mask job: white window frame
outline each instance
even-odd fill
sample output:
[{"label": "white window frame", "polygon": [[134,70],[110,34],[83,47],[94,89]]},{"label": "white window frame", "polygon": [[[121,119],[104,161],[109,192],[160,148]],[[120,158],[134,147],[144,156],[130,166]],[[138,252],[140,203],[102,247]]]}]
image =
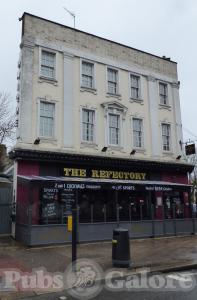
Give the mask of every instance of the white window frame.
[{"label": "white window frame", "polygon": [[[141,76],[138,74],[137,74],[130,72],[129,75],[130,93],[130,98],[133,100],[138,101],[142,101],[141,85]],[[139,96],[137,98],[132,96],[132,82],[131,78],[132,76],[137,77],[139,79],[138,84],[138,92]]]},{"label": "white window frame", "polygon": [[[120,96],[119,91],[119,70],[116,68],[110,66],[106,66],[106,88],[107,94],[115,96]],[[108,77],[108,71],[109,69],[115,71],[117,74],[117,80],[116,85],[117,83],[116,89],[116,93],[112,93],[109,91],[108,80],[109,82]]]},{"label": "white window frame", "polygon": [[[37,103],[38,107],[37,116],[38,116],[38,120],[37,124],[38,122],[37,133],[37,137],[41,138],[39,139],[48,140],[56,140],[57,130],[56,131],[57,125],[57,102],[55,101],[50,100],[43,98],[39,98]],[[49,137],[51,136],[46,137],[48,136],[41,136],[40,133],[40,106],[41,102],[50,103],[48,104],[53,104],[54,106],[54,114],[53,119],[54,117],[54,123],[53,136]]]},{"label": "white window frame", "polygon": [[[159,100],[159,104],[162,106],[169,106],[169,90],[168,83],[166,82],[159,81],[158,84],[158,88]],[[166,86],[166,103],[162,103],[161,101],[160,86],[161,85]]]},{"label": "white window frame", "polygon": [[[135,116],[133,116],[131,120],[132,126],[132,145],[134,149],[144,149],[144,122],[143,118]],[[141,146],[139,147],[135,145],[134,144],[134,122],[135,118],[136,120],[140,120],[141,122],[142,131],[140,132],[142,133],[141,136]]]},{"label": "white window frame", "polygon": [[[51,49],[40,47],[39,50],[39,77],[43,79],[51,80],[52,81],[57,81],[57,56],[58,56],[56,51],[55,51]],[[43,75],[41,70],[42,60],[42,53],[43,51],[53,54],[54,54],[54,76],[52,77]]]},{"label": "white window frame", "polygon": [[[161,125],[161,135],[162,147],[162,151],[164,152],[168,152],[168,153],[172,151],[172,130],[171,126],[172,127],[170,123],[164,122],[162,122]],[[169,126],[169,149],[164,149],[163,136],[163,125],[165,125]]]},{"label": "white window frame", "polygon": [[[95,145],[97,141],[97,112],[95,108],[92,108],[83,106],[82,108],[81,106],[80,113],[80,127],[81,131],[80,129],[81,135],[81,143],[83,143],[91,145]],[[83,139],[83,110],[85,110],[92,111],[94,114],[93,119],[94,123],[93,140],[94,141],[88,141]]]},{"label": "white window frame", "polygon": [[[96,90],[96,66],[95,62],[87,59],[80,59],[80,87],[83,89],[92,90]],[[82,68],[83,62],[88,63],[93,65],[93,74],[92,87],[87,87],[83,85],[82,74],[83,76],[82,70],[83,66]]]},{"label": "white window frame", "polygon": [[[122,115],[119,113],[114,112],[112,111],[113,112],[108,112],[107,117],[107,137],[108,145],[113,147],[117,147],[117,148],[121,147],[122,143]],[[117,144],[111,144],[110,141],[110,129],[109,125],[110,125],[109,121],[110,115],[114,115],[119,117],[119,143]]]}]

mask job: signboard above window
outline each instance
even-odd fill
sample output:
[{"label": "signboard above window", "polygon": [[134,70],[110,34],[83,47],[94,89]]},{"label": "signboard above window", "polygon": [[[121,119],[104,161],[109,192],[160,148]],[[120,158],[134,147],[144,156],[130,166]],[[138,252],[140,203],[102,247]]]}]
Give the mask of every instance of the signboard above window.
[{"label": "signboard above window", "polygon": [[186,145],[185,147],[185,151],[186,155],[191,155],[196,153],[195,150],[195,144],[194,143],[192,144]]}]

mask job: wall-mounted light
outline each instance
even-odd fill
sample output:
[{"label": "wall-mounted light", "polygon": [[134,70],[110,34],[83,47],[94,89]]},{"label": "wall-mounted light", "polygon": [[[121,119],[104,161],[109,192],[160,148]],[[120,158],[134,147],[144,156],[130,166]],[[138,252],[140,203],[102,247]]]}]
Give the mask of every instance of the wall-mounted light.
[{"label": "wall-mounted light", "polygon": [[104,152],[108,151],[107,150],[107,147],[105,147],[107,146],[103,147],[101,151]]},{"label": "wall-mounted light", "polygon": [[180,160],[182,156],[180,155],[179,155],[175,158],[178,160]]},{"label": "wall-mounted light", "polygon": [[136,150],[134,148],[130,153],[130,155],[134,155],[136,152]]},{"label": "wall-mounted light", "polygon": [[35,139],[34,144],[37,145],[40,143],[40,138],[39,137]]}]

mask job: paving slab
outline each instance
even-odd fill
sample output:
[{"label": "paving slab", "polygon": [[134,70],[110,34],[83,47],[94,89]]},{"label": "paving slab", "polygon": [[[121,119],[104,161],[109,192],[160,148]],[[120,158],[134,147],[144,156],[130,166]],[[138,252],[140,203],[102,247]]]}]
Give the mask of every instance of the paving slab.
[{"label": "paving slab", "polygon": [[[117,269],[123,272],[124,276],[144,270],[151,272],[162,272],[192,268],[197,267],[197,236],[187,236],[163,238],[159,238],[135,240],[130,240],[131,258],[131,267],[124,269]],[[32,248],[23,246],[17,243],[6,243],[0,242],[0,269],[16,269],[22,272],[32,272],[33,269],[43,268],[48,272],[64,272],[71,261],[71,245],[36,247]],[[99,243],[79,244],[77,250],[78,258],[85,258],[92,259],[98,263],[103,269],[105,271],[112,268],[112,261],[111,256],[112,250],[112,246],[111,242],[97,242]],[[0,292],[0,300],[22,299],[23,297],[27,297],[27,293],[5,292]],[[31,291],[29,295],[36,295],[36,291]]]}]

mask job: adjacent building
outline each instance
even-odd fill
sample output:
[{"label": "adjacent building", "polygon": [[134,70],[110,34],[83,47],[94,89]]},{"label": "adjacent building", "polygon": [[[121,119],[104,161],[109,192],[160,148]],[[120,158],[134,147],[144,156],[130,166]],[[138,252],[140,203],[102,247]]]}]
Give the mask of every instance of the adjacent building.
[{"label": "adjacent building", "polygon": [[[142,236],[149,236],[145,229],[150,219],[165,220],[169,221],[173,218],[188,218],[190,214],[188,174],[194,168],[186,162],[182,148],[182,129],[177,68],[177,63],[166,57],[160,57],[149,53],[35,16],[25,13],[21,18],[22,24],[21,52],[18,66],[17,123],[17,142],[10,155],[14,162],[14,194],[18,207],[18,221],[16,225],[16,237],[30,244],[61,242],[69,240],[65,235],[67,216],[70,212],[68,197],[72,197],[72,192],[77,190],[77,204],[79,208],[80,240],[97,240],[110,238],[111,230],[118,219],[128,227],[131,222],[146,225],[142,229]],[[26,224],[31,224],[31,233],[27,231]],[[163,233],[162,229],[158,229],[158,235]],[[43,240],[45,233],[48,237]]]}]

